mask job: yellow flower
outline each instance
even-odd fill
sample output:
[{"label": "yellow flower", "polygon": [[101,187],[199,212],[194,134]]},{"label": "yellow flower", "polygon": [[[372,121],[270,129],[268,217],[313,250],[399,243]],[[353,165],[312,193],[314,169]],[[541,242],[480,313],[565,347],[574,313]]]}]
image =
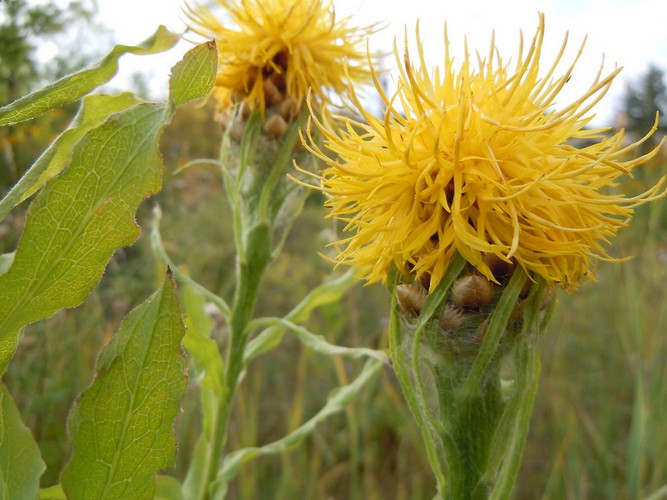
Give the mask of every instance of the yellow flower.
[{"label": "yellow flower", "polygon": [[186,14],[194,23],[193,30],[201,35],[215,38],[219,55],[219,68],[215,92],[223,110],[238,101],[245,102],[251,110],[259,108],[264,112],[265,108],[285,98],[292,98],[299,106],[311,90],[315,101],[326,101],[328,92],[344,92],[347,87],[347,77],[357,84],[363,81],[371,81],[365,48],[365,37],[374,31],[374,27],[360,28],[349,26],[349,17],[337,22],[331,0],[216,0],[229,14],[230,22],[224,24],[218,21],[209,10],[200,5],[194,8],[186,4]]},{"label": "yellow flower", "polygon": [[[393,264],[410,277],[430,282],[431,291],[440,282],[451,259],[457,251],[484,276],[497,282],[488,264],[499,259],[516,263],[552,282],[572,290],[583,277],[592,278],[590,269],[593,259],[611,259],[604,248],[610,236],[627,223],[635,206],[663,195],[664,177],[657,185],[635,198],[611,193],[617,179],[648,160],[658,151],[633,159],[628,157],[642,140],[625,147],[622,132],[609,137],[604,129],[586,129],[589,109],[606,93],[619,69],[604,77],[601,69],[588,91],[578,101],[555,110],[556,97],[571,77],[577,59],[560,78],[553,75],[563,51],[543,75],[539,70],[545,19],[540,15],[538,30],[526,53],[520,50],[514,66],[503,62],[493,42],[486,59],[480,56],[472,61],[467,52],[457,70],[450,54],[445,28],[444,70],[426,71],[422,46],[418,44],[420,67],[414,68],[406,48],[396,93],[388,98],[375,76],[376,87],[387,108],[383,118],[372,117],[355,95],[352,100],[363,120],[335,116],[315,121],[326,137],[322,149],[311,140],[309,149],[328,164],[320,179],[333,215],[347,222],[345,230],[353,234],[339,242],[338,261],[355,266],[370,281],[384,281]],[[393,50],[401,68],[397,47]]]}]

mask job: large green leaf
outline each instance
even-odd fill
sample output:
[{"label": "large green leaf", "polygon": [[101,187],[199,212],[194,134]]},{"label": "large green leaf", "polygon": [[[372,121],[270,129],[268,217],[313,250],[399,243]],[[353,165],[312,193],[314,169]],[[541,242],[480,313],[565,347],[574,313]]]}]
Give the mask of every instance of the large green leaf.
[{"label": "large green leaf", "polygon": [[45,468],[39,449],[30,432],[21,421],[20,415],[11,397],[4,384],[0,384],[0,499],[30,499],[37,498],[39,489],[39,479]]},{"label": "large green leaf", "polygon": [[117,334],[98,359],[96,380],[81,396],[68,421],[68,427],[73,443],[72,455],[62,474],[62,486],[70,499],[152,499],[155,493],[157,472],[172,465],[176,455],[176,441],[173,431],[174,420],[179,412],[181,399],[186,388],[185,361],[179,344],[185,332],[176,298],[174,283],[170,276],[159,291],[125,318]]},{"label": "large green leaf", "polygon": [[81,107],[71,126],[56,139],[33,164],[30,168],[3,198],[0,202],[0,220],[4,219],[11,209],[36,192],[50,179],[65,169],[72,156],[72,149],[83,137],[90,130],[100,125],[112,114],[120,111],[138,103],[137,99],[133,94],[125,93],[117,96],[112,96],[96,94],[85,97]]},{"label": "large green leaf", "polygon": [[0,125],[9,125],[37,117],[59,106],[76,101],[82,97],[110,80],[116,73],[118,69],[119,58],[124,54],[129,53],[140,55],[152,54],[166,51],[173,47],[181,37],[169,31],[161,25],[154,34],[142,43],[136,46],[117,45],[108,55],[92,68],[86,69],[65,77],[27,96],[21,98],[0,109]]},{"label": "large green leaf", "polygon": [[159,191],[161,183],[161,162],[156,149],[158,134],[165,120],[165,106],[152,104],[139,104],[114,115],[102,125],[90,131],[78,145],[67,170],[48,185],[31,204],[25,227],[11,266],[0,278],[0,374],[4,370],[14,351],[17,335],[25,325],[49,317],[63,307],[74,307],[81,303],[99,280],[109,259],[115,250],[136,240],[140,231],[134,220],[134,213],[143,198]]},{"label": "large green leaf", "polygon": [[[161,184],[161,159],[156,148],[161,128],[171,119],[172,105],[141,103],[113,114],[102,124],[88,131],[74,148],[69,166],[62,174],[51,180],[31,204],[25,227],[11,266],[0,278],[0,375],[4,371],[15,350],[19,334],[25,325],[49,317],[60,309],[79,305],[98,282],[112,254],[119,248],[135,241],[140,232],[133,218],[142,199],[159,191]],[[216,67],[206,63],[216,51],[214,46],[205,43],[202,49],[198,47],[189,52],[175,67],[170,88],[181,95],[177,103],[205,96],[213,84]],[[201,69],[191,73],[178,70],[182,65]],[[212,74],[205,78],[203,67]],[[61,148],[71,147],[70,143],[62,143]],[[172,95],[170,102],[176,102]]]}]

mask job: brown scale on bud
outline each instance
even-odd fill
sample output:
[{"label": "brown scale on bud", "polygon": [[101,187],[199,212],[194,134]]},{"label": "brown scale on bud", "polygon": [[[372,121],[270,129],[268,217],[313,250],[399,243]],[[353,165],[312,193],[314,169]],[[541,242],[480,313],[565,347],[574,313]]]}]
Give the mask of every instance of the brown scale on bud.
[{"label": "brown scale on bud", "polygon": [[440,318],[439,323],[440,328],[445,331],[457,331],[461,326],[464,316],[463,312],[460,308],[450,304],[447,304]]},{"label": "brown scale on bud", "polygon": [[467,275],[455,281],[452,287],[451,292],[452,303],[464,308],[478,308],[487,304],[493,299],[494,293],[494,289],[492,283],[482,276],[476,275]]},{"label": "brown scale on bud", "polygon": [[280,103],[279,114],[287,121],[294,119],[299,114],[301,110],[301,106],[299,102],[295,99],[289,96]]},{"label": "brown scale on bud", "polygon": [[265,104],[269,107],[279,103],[283,100],[283,95],[273,81],[269,79],[265,79],[263,84],[264,96]]},{"label": "brown scale on bud", "polygon": [[424,305],[426,298],[426,291],[416,286],[405,284],[401,284],[396,286],[395,290],[398,303],[400,308],[404,312],[419,315]]},{"label": "brown scale on bud", "polygon": [[288,128],[288,126],[284,119],[279,115],[273,115],[267,119],[264,124],[264,130],[268,135],[276,138],[284,135]]}]

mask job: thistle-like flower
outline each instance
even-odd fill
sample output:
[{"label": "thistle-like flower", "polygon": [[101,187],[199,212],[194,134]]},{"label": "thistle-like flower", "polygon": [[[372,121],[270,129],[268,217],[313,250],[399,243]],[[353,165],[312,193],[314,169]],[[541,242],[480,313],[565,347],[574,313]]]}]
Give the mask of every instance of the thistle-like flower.
[{"label": "thistle-like flower", "polygon": [[265,109],[287,99],[298,108],[310,92],[317,103],[327,102],[329,92],[344,93],[349,86],[371,80],[365,48],[365,37],[374,31],[374,27],[359,28],[351,26],[349,17],[337,21],[331,0],[216,0],[230,16],[229,22],[220,22],[211,12],[201,5],[194,7],[186,4],[185,12],[193,24],[190,29],[204,36],[215,38],[219,55],[219,69],[214,92],[223,111],[236,102],[244,103],[250,110],[259,109],[264,113]]},{"label": "thistle-like flower", "polygon": [[503,62],[492,40],[488,56],[472,59],[467,52],[456,69],[445,30],[444,67],[428,72],[417,28],[419,66],[414,66],[406,47],[403,62],[395,45],[394,52],[400,69],[397,92],[389,98],[384,92],[376,75],[374,81],[387,110],[381,119],[372,115],[352,92],[351,104],[361,116],[360,121],[339,115],[315,120],[325,137],[323,148],[310,141],[310,150],[328,164],[320,176],[322,190],[330,196],[331,214],[347,222],[346,231],[353,233],[337,243],[341,249],[337,260],[357,267],[369,281],[384,281],[393,264],[411,279],[420,280],[433,290],[439,283],[457,250],[477,271],[492,281],[499,281],[488,262],[501,261],[517,266],[570,290],[583,278],[592,278],[591,265],[595,259],[611,259],[605,247],[610,237],[627,223],[637,205],[664,195],[664,180],[636,197],[614,194],[618,179],[648,161],[657,151],[633,159],[632,153],[643,140],[625,146],[623,132],[608,136],[608,129],[588,129],[591,108],[604,96],[619,70],[603,76],[602,67],[588,90],[576,102],[557,108],[556,98],[573,74],[577,58],[561,76],[554,76],[567,42],[567,36],[556,61],[541,73],[540,62],[544,33],[544,18],[540,15],[537,33],[525,51],[522,43],[515,65]]}]

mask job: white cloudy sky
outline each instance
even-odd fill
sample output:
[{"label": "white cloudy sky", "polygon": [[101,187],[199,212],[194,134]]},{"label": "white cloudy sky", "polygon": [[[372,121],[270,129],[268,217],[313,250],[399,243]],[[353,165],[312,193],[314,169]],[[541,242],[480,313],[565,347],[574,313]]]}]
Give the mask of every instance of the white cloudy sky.
[{"label": "white cloudy sky", "polygon": [[[537,27],[538,11],[546,15],[545,59],[560,47],[565,33],[569,31],[570,38],[567,62],[575,55],[584,37],[588,35],[585,50],[562,101],[567,101],[586,88],[599,68],[604,54],[605,67],[612,71],[616,64],[624,68],[609,94],[596,109],[598,117],[596,122],[608,123],[617,108],[626,83],[644,72],[651,63],[667,71],[667,32],[664,21],[664,0],[335,0],[338,16],[353,15],[358,26],[379,21],[387,26],[371,40],[371,50],[389,48],[396,35],[402,43],[404,28],[407,24],[411,37],[418,18],[430,65],[439,64],[442,53],[443,27],[446,21],[454,54],[462,49],[463,36],[467,37],[469,47],[486,53],[492,29],[496,34],[496,43],[504,59],[509,59],[516,52],[520,29],[529,40]],[[102,23],[112,28],[119,43],[135,43],[149,36],[157,25],[162,24],[177,32],[184,29],[180,11],[181,0],[98,0]],[[184,44],[177,50],[148,65],[148,59],[128,56],[122,66],[124,74],[139,70],[148,71],[156,81],[154,85],[161,89],[160,74],[165,79],[169,68],[188,47]]]}]

